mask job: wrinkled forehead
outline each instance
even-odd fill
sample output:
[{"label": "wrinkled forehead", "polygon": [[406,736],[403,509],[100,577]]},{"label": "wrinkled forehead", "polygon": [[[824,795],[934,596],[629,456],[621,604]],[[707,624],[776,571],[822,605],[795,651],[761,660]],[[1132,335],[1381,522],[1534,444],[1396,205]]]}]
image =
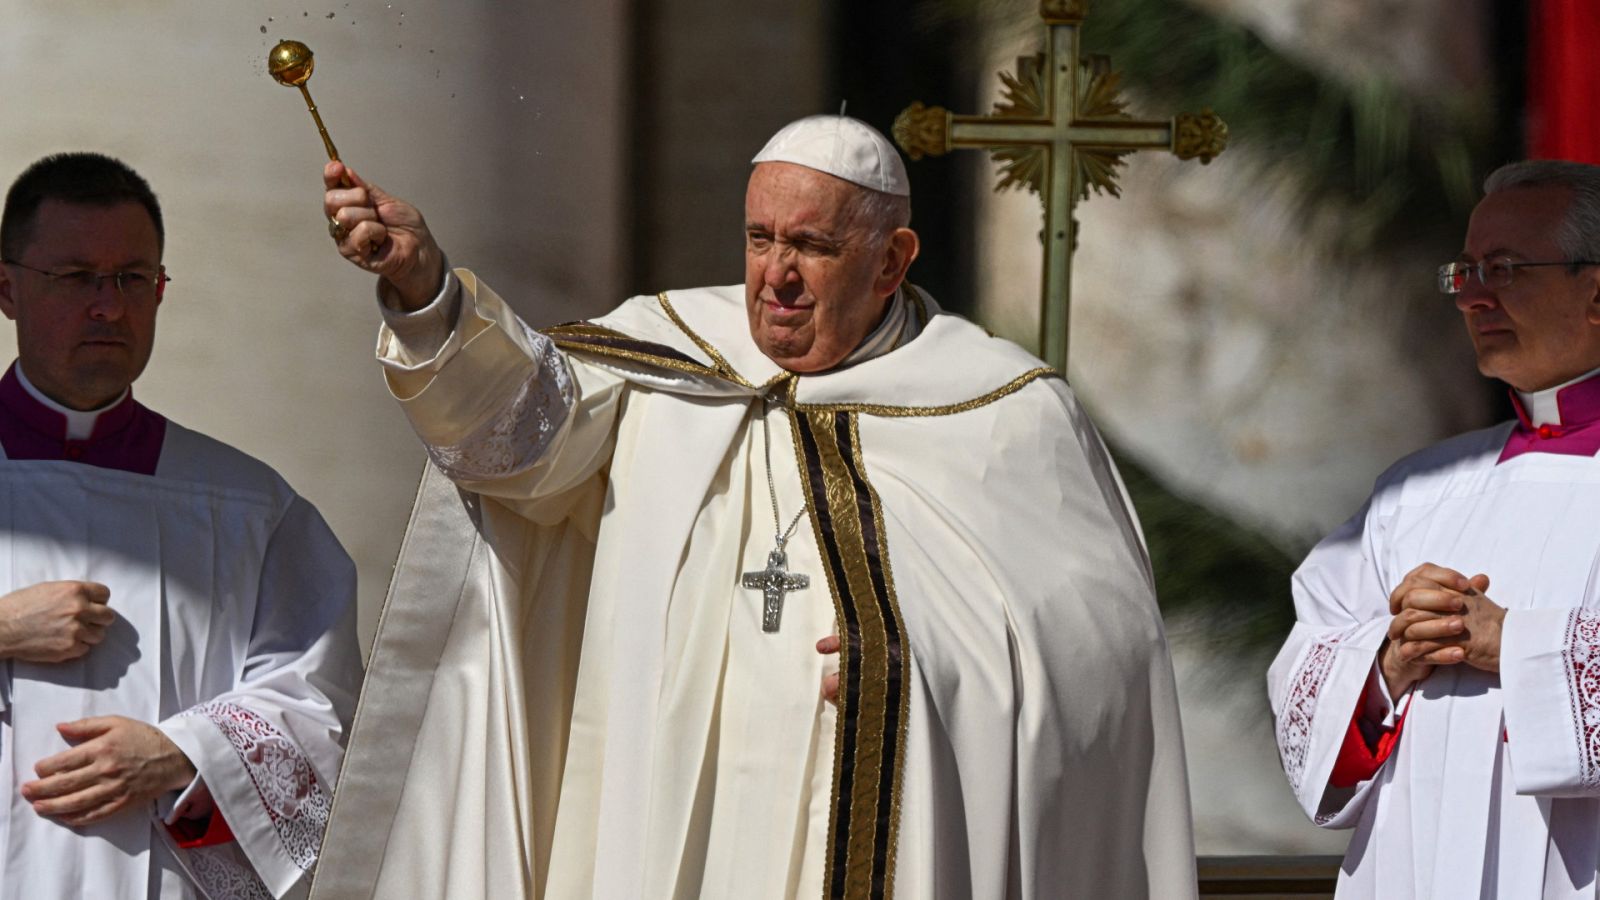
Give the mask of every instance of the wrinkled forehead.
[{"label": "wrinkled forehead", "polygon": [[817,224],[842,222],[848,217],[855,201],[865,189],[830,174],[798,164],[783,162],[762,162],[753,168],[747,187],[745,206],[747,220],[766,222],[803,220]]}]

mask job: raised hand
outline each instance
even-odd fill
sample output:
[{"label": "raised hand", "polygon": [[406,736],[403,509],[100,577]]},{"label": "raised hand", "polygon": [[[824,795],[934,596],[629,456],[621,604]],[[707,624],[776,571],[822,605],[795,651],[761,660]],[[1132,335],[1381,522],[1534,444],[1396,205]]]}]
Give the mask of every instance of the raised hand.
[{"label": "raised hand", "polygon": [[57,731],[75,746],[38,762],[34,769],[40,779],[23,784],[19,790],[38,815],[54,818],[74,827],[101,821],[128,809],[138,809],[165,792],[185,788],[197,774],[191,762],[163,732],[148,724],[120,716],[101,716],[58,724]]},{"label": "raised hand", "polygon": [[379,275],[390,287],[384,291],[385,301],[402,310],[413,311],[426,305],[435,298],[444,280],[443,255],[418,208],[366,182],[341,162],[331,161],[324,167],[324,210],[328,218],[342,227],[344,234],[336,239],[340,254],[360,268]]},{"label": "raised hand", "polygon": [[107,605],[110,594],[109,587],[99,583],[79,581],[55,581],[31,585],[0,597],[0,657],[39,663],[56,663],[76,659],[104,640],[106,629],[117,616]]}]

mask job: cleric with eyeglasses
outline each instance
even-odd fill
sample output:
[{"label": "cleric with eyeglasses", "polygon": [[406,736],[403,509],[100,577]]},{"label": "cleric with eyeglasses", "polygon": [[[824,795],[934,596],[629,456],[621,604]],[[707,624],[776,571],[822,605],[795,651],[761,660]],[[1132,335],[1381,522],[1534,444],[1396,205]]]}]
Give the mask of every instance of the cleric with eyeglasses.
[{"label": "cleric with eyeglasses", "polygon": [[1311,552],[1292,579],[1298,623],[1268,673],[1284,771],[1306,814],[1322,827],[1355,829],[1340,876],[1338,897],[1594,897],[1600,868],[1600,461],[1600,167],[1563,161],[1529,161],[1506,165],[1488,176],[1458,259],[1438,269],[1438,287],[1460,310],[1482,374],[1508,384],[1516,419],[1453,438],[1404,458],[1382,475],[1366,505]]},{"label": "cleric with eyeglasses", "polygon": [[262,462],[165,418],[134,400],[130,388],[150,360],[157,316],[169,280],[162,265],[164,237],[160,207],[145,180],[119,160],[74,152],[41,159],[12,183],[0,220],[0,311],[16,323],[18,358],[0,382],[0,751],[0,897],[198,897],[281,896],[304,889],[317,856],[361,672],[354,632],[354,566],[315,509]]}]

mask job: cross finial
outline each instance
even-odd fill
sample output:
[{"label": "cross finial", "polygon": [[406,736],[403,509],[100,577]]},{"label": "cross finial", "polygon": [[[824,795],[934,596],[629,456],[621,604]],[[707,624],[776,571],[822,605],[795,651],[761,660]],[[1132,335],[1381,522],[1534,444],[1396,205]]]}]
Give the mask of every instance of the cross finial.
[{"label": "cross finial", "polygon": [[1120,78],[1104,57],[1080,57],[1078,28],[1087,14],[1088,0],[1041,0],[1039,10],[1048,32],[1047,51],[1019,59],[1016,74],[1002,73],[1003,98],[991,116],[965,116],[915,102],[900,114],[893,127],[894,138],[913,160],[966,148],[988,148],[1002,168],[998,189],[1026,186],[1043,199],[1045,256],[1040,341],[1043,358],[1065,374],[1068,344],[1071,252],[1076,245],[1072,209],[1092,188],[1117,196],[1116,176],[1125,156],[1140,149],[1169,149],[1181,159],[1199,158],[1205,164],[1225,149],[1228,128],[1209,108],[1198,115],[1183,114],[1165,122],[1137,121],[1127,114],[1119,89]]}]

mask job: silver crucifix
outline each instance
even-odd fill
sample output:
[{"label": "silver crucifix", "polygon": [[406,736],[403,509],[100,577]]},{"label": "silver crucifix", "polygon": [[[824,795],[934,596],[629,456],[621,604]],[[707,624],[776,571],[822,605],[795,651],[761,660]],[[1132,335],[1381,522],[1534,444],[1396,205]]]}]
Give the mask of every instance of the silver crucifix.
[{"label": "silver crucifix", "polygon": [[770,552],[765,570],[743,573],[742,586],[748,589],[758,589],[763,591],[763,633],[774,633],[778,631],[786,592],[808,588],[809,576],[787,572],[786,552],[780,547]]}]

